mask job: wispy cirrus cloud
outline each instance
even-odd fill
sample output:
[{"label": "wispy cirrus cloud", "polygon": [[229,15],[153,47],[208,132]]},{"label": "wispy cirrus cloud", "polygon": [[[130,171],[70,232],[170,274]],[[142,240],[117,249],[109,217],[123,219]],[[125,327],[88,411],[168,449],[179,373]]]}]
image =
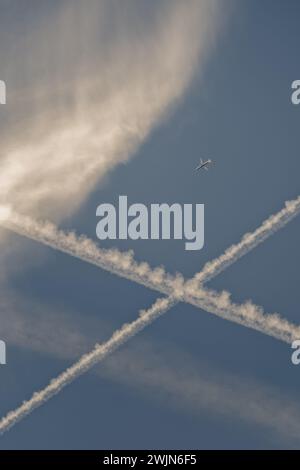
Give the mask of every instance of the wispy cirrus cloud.
[{"label": "wispy cirrus cloud", "polygon": [[1,65],[9,70],[8,83],[18,80],[18,93],[11,96],[10,101],[13,108],[16,125],[3,129],[1,139],[0,162],[0,201],[11,204],[19,210],[37,214],[46,213],[52,217],[62,216],[75,210],[99,181],[105,177],[116,165],[126,162],[183,95],[196,72],[202,72],[206,57],[214,42],[219,26],[219,3],[214,0],[201,0],[162,2],[154,4],[145,17],[144,7],[137,2],[121,2],[89,0],[88,6],[76,0],[62,2],[51,14],[47,11],[47,22],[41,11],[39,23],[26,29],[23,38],[17,41],[9,55],[2,54]]}]

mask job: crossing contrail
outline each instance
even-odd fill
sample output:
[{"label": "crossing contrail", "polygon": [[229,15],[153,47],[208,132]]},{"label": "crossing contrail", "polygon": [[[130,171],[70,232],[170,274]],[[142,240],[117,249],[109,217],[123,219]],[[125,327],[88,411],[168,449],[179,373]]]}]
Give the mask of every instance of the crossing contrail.
[{"label": "crossing contrail", "polygon": [[91,240],[85,237],[79,236],[72,232],[66,233],[51,223],[37,221],[27,216],[17,214],[4,205],[0,209],[0,224],[5,227],[19,234],[44,244],[102,268],[117,275],[133,281],[172,297],[176,297],[177,301],[181,300],[227,320],[246,326],[288,343],[299,336],[299,327],[283,319],[277,314],[265,314],[262,308],[255,305],[250,302],[240,305],[231,302],[229,292],[218,293],[212,290],[204,289],[202,284],[205,279],[211,279],[225,269],[295,217],[299,211],[300,205],[300,197],[292,201],[286,202],[284,209],[269,218],[256,230],[251,234],[244,236],[241,242],[233,246],[217,259],[212,262],[212,269],[208,263],[202,271],[191,280],[185,281],[182,275],[173,276],[167,273],[163,267],[152,269],[147,262],[135,262],[132,251],[123,253],[115,249],[110,250],[101,249]]},{"label": "crossing contrail", "polygon": [[45,402],[58,393],[66,386],[78,377],[87,371],[97,363],[101,361],[139,332],[161,315],[172,307],[176,302],[176,298],[170,298],[158,299],[151,308],[145,311],[141,311],[139,316],[136,320],[129,324],[124,324],[119,330],[115,331],[109,340],[101,344],[96,344],[93,350],[87,354],[84,354],[79,360],[53,380],[43,389],[34,393],[30,400],[24,401],[22,405],[13,411],[9,412],[5,417],[0,420],[0,434],[8,430],[27,415],[40,406]]},{"label": "crossing contrail", "polygon": [[[243,377],[216,369],[212,371],[198,356],[195,362],[184,350],[178,350],[178,345],[173,348],[168,343],[166,357],[162,348],[158,347],[153,350],[152,335],[148,342],[144,335],[130,344],[130,348],[123,348],[120,354],[112,354],[103,362],[93,368],[94,373],[103,379],[113,380],[113,382],[134,387],[136,391],[146,392],[151,399],[158,400],[168,397],[166,404],[171,407],[183,408],[185,412],[196,414],[204,409],[223,414],[236,414],[247,423],[253,423],[278,434],[299,441],[300,429],[300,408],[292,397],[285,396],[273,387],[266,388],[263,382],[253,382]],[[108,324],[101,318],[96,321],[86,318],[84,331],[78,327],[80,323],[80,315],[72,313],[71,317],[63,311],[54,312],[46,309],[41,305],[16,297],[16,291],[8,295],[4,289],[0,294],[0,314],[1,334],[10,344],[49,355],[65,361],[75,361],[92,347],[91,328],[95,337],[97,330],[106,331]],[[154,339],[157,345],[165,344],[164,340],[158,342]],[[23,315],[24,311],[30,315]]]},{"label": "crossing contrail", "polygon": [[[165,298],[156,300],[150,309],[141,312],[138,318],[134,321],[128,324],[124,324],[119,330],[115,331],[109,340],[101,344],[96,344],[92,351],[84,355],[74,364],[56,378],[51,381],[44,389],[34,393],[31,399],[23,402],[21,406],[10,412],[0,420],[0,433],[4,433],[33,411],[58,393],[65,387],[96,364],[104,359],[151,323],[160,316],[172,308],[180,300],[175,295]],[[258,321],[258,328],[265,333],[276,337],[276,333],[278,329],[278,339],[284,339],[285,332],[281,331],[283,327],[282,322],[285,321],[271,315],[266,316],[265,322],[262,326],[260,317],[261,313],[257,311],[257,307],[252,306],[253,322]],[[243,324],[252,327],[249,317],[249,307],[240,306],[241,309],[246,308],[239,321]],[[224,318],[230,315],[228,308],[238,308],[232,306],[228,300],[227,311],[224,303]]]},{"label": "crossing contrail", "polygon": [[[283,319],[277,314],[265,314],[262,308],[254,305],[250,302],[240,305],[233,303],[230,299],[230,294],[226,292],[218,293],[212,290],[204,289],[200,282],[195,282],[195,278],[186,282],[181,275],[171,276],[162,267],[153,269],[145,262],[138,263],[134,260],[132,252],[121,253],[117,250],[107,250],[101,249],[92,241],[84,237],[78,237],[72,232],[67,234],[49,222],[39,222],[27,216],[20,215],[3,206],[0,211],[0,223],[5,227],[17,233],[100,267],[108,271],[157,291],[161,293],[189,303],[208,312],[230,321],[246,326],[279,339],[288,343],[299,336],[299,327]],[[204,268],[211,278],[223,270],[267,237],[267,232],[270,236],[277,229],[292,218],[299,209],[299,198],[294,201],[286,203],[285,208],[262,224],[263,229],[259,228],[255,231],[257,242],[255,243],[251,234],[247,234],[247,239],[253,241],[244,245],[243,241],[231,248],[232,262],[227,254],[223,263],[224,255],[214,261],[214,266],[218,266],[214,271]],[[200,272],[197,277],[205,279]],[[219,265],[217,263],[218,259],[222,260]]]},{"label": "crossing contrail", "polygon": [[[19,234],[35,240],[89,262],[121,276],[135,281],[169,295],[169,297],[157,300],[150,309],[141,312],[137,320],[123,326],[113,334],[109,340],[101,345],[97,344],[91,352],[81,357],[76,363],[50,382],[48,386],[39,392],[35,392],[30,400],[26,401],[18,408],[8,413],[0,422],[0,432],[4,432],[60,391],[63,388],[119,347],[176,304],[182,300],[228,320],[241,324],[288,343],[300,335],[300,327],[292,324],[277,314],[265,314],[261,308],[249,302],[239,305],[231,302],[229,293],[225,292],[219,293],[199,287],[195,289],[195,279],[185,282],[182,276],[173,277],[166,273],[163,268],[152,270],[147,263],[138,263],[134,261],[132,253],[121,253],[116,250],[101,250],[92,241],[85,238],[79,238],[73,233],[65,233],[49,223],[40,223],[26,216],[22,216],[12,212],[8,207],[2,207],[0,211],[0,221],[3,226]],[[286,203],[286,207],[276,215],[271,217],[262,224],[263,230],[258,229],[254,232],[259,240],[255,243],[250,233],[245,237],[240,244],[230,248],[234,262],[293,218],[299,212],[299,198],[294,201]],[[232,263],[228,254],[226,260],[213,270],[209,270],[209,280]],[[243,242],[246,238],[252,241],[244,246]],[[213,264],[217,266],[216,259]]]}]

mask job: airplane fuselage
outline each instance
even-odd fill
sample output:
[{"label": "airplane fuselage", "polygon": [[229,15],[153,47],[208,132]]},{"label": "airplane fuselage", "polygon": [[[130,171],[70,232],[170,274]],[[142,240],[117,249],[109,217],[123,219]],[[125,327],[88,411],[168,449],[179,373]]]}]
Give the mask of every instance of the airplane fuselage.
[{"label": "airplane fuselage", "polygon": [[211,160],[208,160],[204,162],[200,162],[202,163],[195,169],[197,170],[204,169],[202,168],[207,169],[208,165],[212,163]]}]

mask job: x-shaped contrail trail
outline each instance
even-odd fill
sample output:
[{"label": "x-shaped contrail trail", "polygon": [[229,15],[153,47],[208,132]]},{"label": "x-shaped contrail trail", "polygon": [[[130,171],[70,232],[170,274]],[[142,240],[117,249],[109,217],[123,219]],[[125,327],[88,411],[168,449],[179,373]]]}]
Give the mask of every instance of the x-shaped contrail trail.
[{"label": "x-shaped contrail trail", "polygon": [[12,212],[5,207],[0,211],[1,225],[22,235],[38,241],[101,267],[118,275],[128,278],[169,295],[169,297],[157,300],[150,309],[141,312],[139,317],[130,324],[126,324],[114,333],[110,339],[101,345],[97,344],[91,352],[81,357],[76,363],[61,374],[42,390],[35,393],[31,399],[23,403],[20,407],[6,415],[0,422],[0,432],[4,432],[57,393],[63,388],[119,347],[178,302],[182,300],[197,306],[209,312],[252,328],[281,340],[288,342],[300,335],[300,328],[279,317],[277,314],[265,315],[261,308],[249,303],[242,305],[233,304],[226,293],[219,294],[210,290],[203,289],[202,282],[211,279],[290,221],[300,212],[300,196],[296,200],[288,202],[282,210],[268,219],[253,233],[245,235],[240,243],[229,248],[223,255],[206,265],[203,270],[190,281],[184,282],[182,277],[173,277],[167,274],[161,269],[152,270],[147,263],[136,263],[130,254],[123,254],[116,250],[101,250],[92,242],[85,238],[77,238],[74,233],[65,234],[50,223],[42,224],[31,219]]}]

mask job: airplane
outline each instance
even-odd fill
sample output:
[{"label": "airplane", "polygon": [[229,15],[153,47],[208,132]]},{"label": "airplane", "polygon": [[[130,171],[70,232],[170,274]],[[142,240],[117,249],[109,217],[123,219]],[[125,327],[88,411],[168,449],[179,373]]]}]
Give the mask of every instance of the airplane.
[{"label": "airplane", "polygon": [[199,164],[196,168],[195,170],[197,171],[198,170],[203,169],[208,170],[208,165],[209,165],[213,163],[211,159],[209,159],[205,161],[204,162],[201,158]]}]

